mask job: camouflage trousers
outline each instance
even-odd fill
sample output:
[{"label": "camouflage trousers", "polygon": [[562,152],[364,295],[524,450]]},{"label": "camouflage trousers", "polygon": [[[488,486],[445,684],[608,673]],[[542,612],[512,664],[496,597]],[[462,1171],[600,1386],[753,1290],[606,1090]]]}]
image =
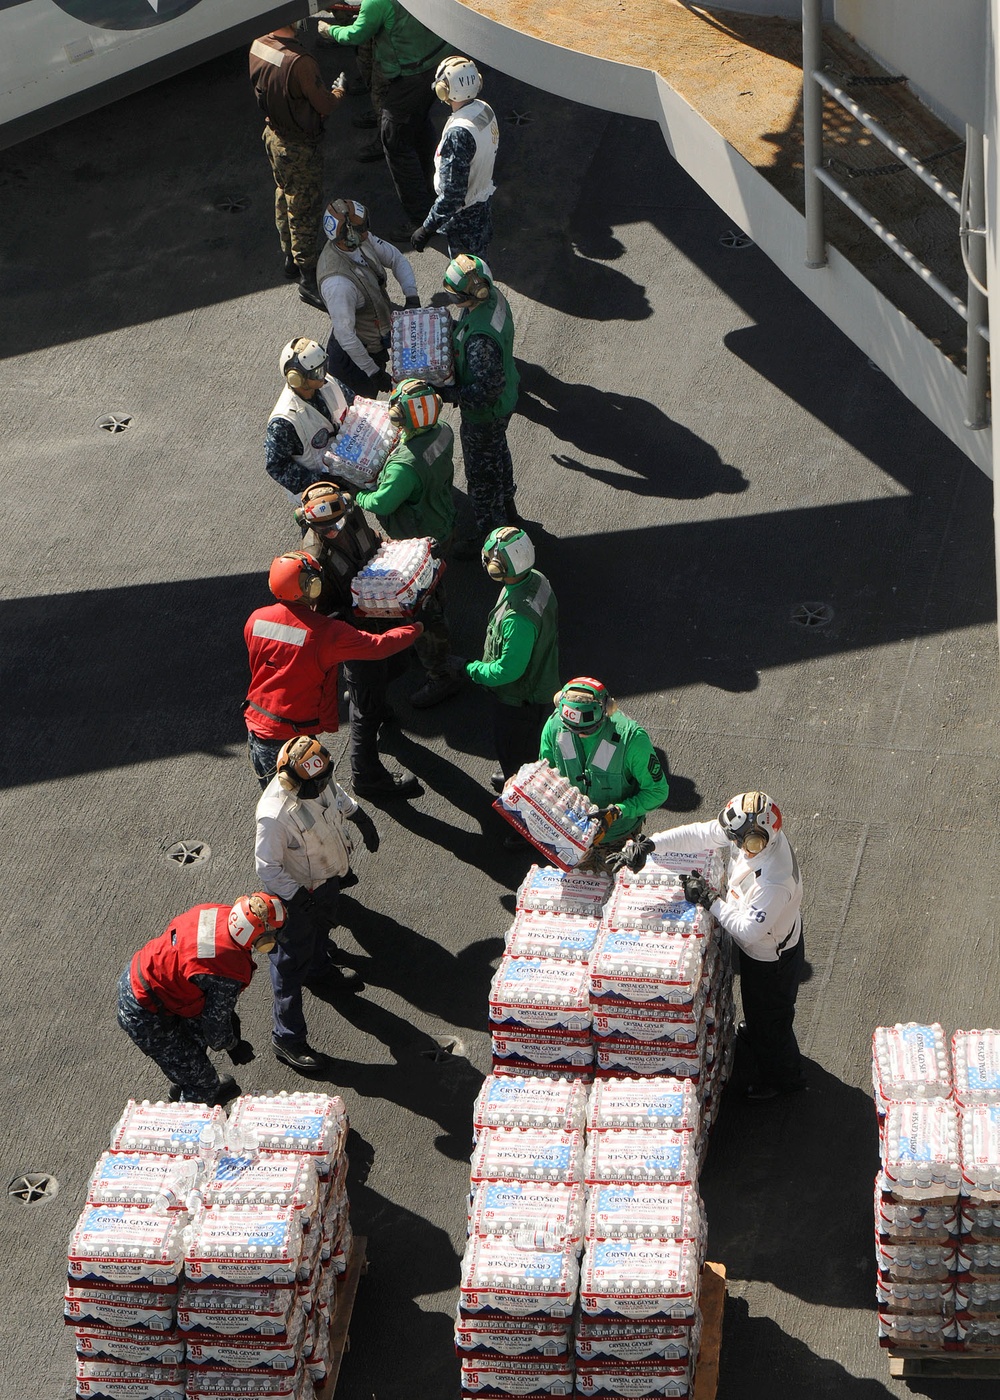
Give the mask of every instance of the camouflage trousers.
[{"label": "camouflage trousers", "polygon": [[132,990],[129,971],[127,966],[119,978],[117,1016],[119,1025],[142,1052],[156,1063],[172,1083],[180,1087],[182,1101],[211,1103],[219,1090],[220,1078],[208,1056],[197,1018],[184,1018],[148,1012],[140,1006]]},{"label": "camouflage trousers", "polygon": [[268,125],[263,132],[262,138],[275,180],[275,221],[283,253],[291,253],[300,268],[315,269],[319,254],[320,223],[324,207],[323,192],[323,155],[321,143],[293,142],[284,140]]},{"label": "camouflage trousers", "polygon": [[447,238],[449,258],[455,258],[464,252],[485,259],[493,233],[491,198],[462,209],[444,224],[441,231]]},{"label": "camouflage trousers", "polygon": [[450,653],[450,636],[444,610],[445,604],[444,585],[441,583],[425,602],[419,614],[419,620],[423,623],[424,631],[414,644],[414,649],[423,667],[431,679],[437,679],[449,673],[448,660]]},{"label": "camouflage trousers", "polygon": [[355,54],[362,79],[368,87],[373,108],[377,116],[381,115],[387,83],[385,75],[374,59],[374,40],[367,40],[358,46]]},{"label": "camouflage trousers", "polygon": [[472,422],[462,413],[460,435],[469,498],[472,505],[478,532],[485,535],[493,529],[508,524],[506,502],[512,499],[515,493],[511,456],[506,436],[511,414],[485,422]]}]

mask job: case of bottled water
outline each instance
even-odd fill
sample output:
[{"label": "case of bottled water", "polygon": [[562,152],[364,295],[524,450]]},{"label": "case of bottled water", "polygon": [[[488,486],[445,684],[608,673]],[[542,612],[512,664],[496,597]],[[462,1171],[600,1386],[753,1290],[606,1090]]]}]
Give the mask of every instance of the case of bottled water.
[{"label": "case of bottled water", "polygon": [[558,1182],[568,1184],[582,1180],[583,1134],[578,1130],[564,1131],[545,1128],[510,1128],[488,1127],[480,1130],[471,1161],[471,1184],[474,1192],[480,1183],[499,1180]]},{"label": "case of bottled water", "polygon": [[580,1300],[583,1313],[588,1317],[663,1318],[693,1322],[697,1316],[702,1254],[700,1243],[690,1240],[628,1239],[612,1241],[589,1241],[584,1248],[580,1278]]},{"label": "case of bottled water", "polygon": [[199,1155],[212,1159],[223,1144],[225,1117],[220,1107],[193,1103],[170,1103],[130,1100],[112,1132],[110,1146],[112,1152],[178,1155]]},{"label": "case of bottled water", "polygon": [[207,1332],[224,1336],[235,1336],[245,1333],[274,1337],[285,1335],[296,1303],[295,1290],[285,1287],[243,1289],[239,1288],[192,1286],[183,1284],[177,1302],[177,1322],[182,1331]]},{"label": "case of bottled water", "polygon": [[983,1280],[976,1280],[969,1278],[958,1278],[955,1287],[955,1307],[959,1312],[1000,1321],[1000,1279]]},{"label": "case of bottled water", "polygon": [[600,919],[603,905],[611,889],[610,877],[605,873],[594,873],[575,871],[566,872],[550,866],[532,865],[517,892],[517,909],[578,915]]},{"label": "case of bottled water", "polygon": [[157,1212],[136,1208],[86,1205],[82,1211],[70,1240],[68,1254],[69,1283],[102,1281],[115,1284],[164,1285],[176,1284],[184,1259],[184,1232],[190,1218],[184,1211]]},{"label": "case of bottled water", "polygon": [[947,1283],[957,1268],[958,1256],[955,1247],[933,1245],[895,1244],[883,1244],[876,1235],[876,1260],[880,1273],[886,1279],[899,1282],[908,1280],[927,1283]]},{"label": "case of bottled water", "polygon": [[514,957],[555,959],[587,964],[601,927],[599,917],[556,913],[544,913],[533,910],[520,910],[506,936],[506,952]]},{"label": "case of bottled water", "polygon": [[698,1043],[707,1027],[703,1023],[687,1014],[678,1015],[677,1010],[669,1006],[614,1002],[595,1002],[593,1008],[593,1024],[595,1036],[602,1040],[624,1040],[660,1045],[678,1054],[696,1054]]},{"label": "case of bottled water", "polygon": [[131,1286],[116,1288],[100,1282],[93,1284],[69,1284],[64,1299],[64,1318],[66,1323],[78,1327],[99,1327],[111,1329],[145,1330],[154,1333],[172,1332],[177,1324],[176,1308],[178,1296],[176,1284],[164,1289],[144,1289]]},{"label": "case of bottled water", "polygon": [[966,1319],[956,1318],[954,1328],[958,1340],[963,1349],[969,1352],[1000,1352],[1000,1319],[970,1317]]},{"label": "case of bottled water", "polygon": [[529,1182],[490,1182],[483,1185],[472,1198],[469,1225],[470,1234],[511,1236],[518,1243],[540,1248],[552,1248],[567,1242],[578,1243],[582,1237],[584,1192],[581,1184],[560,1184]]},{"label": "case of bottled water", "polygon": [[385,541],[369,562],[356,574],[351,583],[352,600],[355,613],[360,617],[409,618],[419,611],[428,596],[436,587],[444,570],[444,562],[434,554],[435,542],[429,537]]},{"label": "case of bottled water", "polygon": [[579,1277],[579,1268],[575,1247],[571,1244],[549,1250],[523,1248],[507,1236],[469,1237],[462,1266],[460,1292],[460,1306],[465,1317],[483,1312],[494,1312],[512,1316],[524,1316],[536,1313],[556,1318],[572,1316]]},{"label": "case of bottled water", "polygon": [[954,1313],[956,1302],[955,1281],[929,1283],[908,1281],[895,1282],[879,1276],[877,1280],[876,1299],[880,1312],[946,1316]]},{"label": "case of bottled water", "polygon": [[518,1026],[529,1030],[548,1029],[587,1033],[591,1024],[588,968],[583,964],[543,958],[517,958],[505,953],[490,985],[489,1020],[508,1029]]},{"label": "case of bottled water", "polygon": [[691,1047],[675,1047],[662,1041],[648,1044],[616,1038],[595,1038],[595,1073],[597,1077],[621,1077],[631,1075],[639,1078],[660,1077],[690,1078],[695,1085],[707,1085],[709,1073],[705,1057],[706,1036],[703,1029],[691,1054]]},{"label": "case of bottled water", "polygon": [[185,1273],[192,1282],[250,1285],[254,1283],[283,1285],[294,1284],[303,1245],[301,1214],[295,1209],[217,1207],[200,1213],[190,1229],[185,1259]]},{"label": "case of bottled water", "polygon": [[1000,1101],[988,1103],[975,1103],[964,1106],[960,1111],[963,1194],[983,1205],[1000,1204]]},{"label": "case of bottled water", "polygon": [[949,1343],[957,1341],[958,1331],[953,1317],[879,1311],[878,1316],[878,1339],[881,1346],[904,1349],[945,1350]]},{"label": "case of bottled water", "polygon": [[699,906],[686,902],[682,887],[674,880],[668,884],[649,886],[616,884],[605,909],[604,920],[607,927],[619,930],[642,930],[659,934],[693,935],[704,938],[711,933],[713,922],[711,915]]},{"label": "case of bottled water", "polygon": [[704,1210],[696,1188],[692,1185],[677,1186],[653,1183],[641,1185],[617,1185],[595,1186],[588,1191],[584,1230],[587,1239],[610,1240],[637,1238],[654,1239],[687,1239],[703,1241],[706,1233]]},{"label": "case of bottled water", "polygon": [[680,1185],[696,1184],[698,1172],[696,1134],[688,1132],[611,1129],[590,1136],[586,1143],[584,1161],[584,1180],[589,1187],[601,1185],[660,1183]]},{"label": "case of bottled water", "polygon": [[569,1032],[561,1029],[533,1030],[511,1026],[494,1026],[491,1033],[493,1074],[498,1077],[562,1077],[588,1083],[593,1079],[594,1045],[588,1032]]},{"label": "case of bottled water", "polygon": [[392,312],[391,349],[392,378],[397,383],[405,378],[414,377],[436,386],[454,383],[454,369],[452,345],[452,320],[447,308],[429,306]]},{"label": "case of bottled water", "polygon": [[230,1151],[240,1154],[255,1151],[304,1153],[313,1157],[321,1179],[328,1176],[334,1162],[342,1153],[349,1128],[347,1113],[343,1098],[320,1093],[300,1092],[242,1096],[236,1099],[230,1114],[227,1141]]},{"label": "case of bottled water", "polygon": [[256,1154],[235,1155],[225,1152],[215,1163],[201,1192],[205,1206],[281,1206],[300,1210],[303,1226],[306,1230],[319,1214],[319,1182],[315,1162],[307,1156],[285,1152],[263,1152]]},{"label": "case of bottled water", "polygon": [[376,479],[397,441],[398,429],[389,420],[387,404],[357,396],[344,416],[338,434],[334,439],[331,447],[323,453],[323,461],[336,478],[355,486],[367,487]]},{"label": "case of bottled water", "polygon": [[873,1037],[873,1084],[877,1107],[881,1113],[889,1101],[897,1101],[950,1096],[952,1089],[950,1058],[944,1032],[940,1024],[922,1025],[912,1022],[876,1028]]},{"label": "case of bottled water", "polygon": [[186,1394],[189,1400],[248,1400],[249,1396],[256,1400],[313,1400],[314,1388],[306,1367],[301,1362],[293,1372],[265,1370],[240,1372],[227,1369],[192,1368],[188,1373]]},{"label": "case of bottled water", "polygon": [[567,871],[576,867],[590,849],[599,826],[597,807],[544,760],[540,759],[523,765],[506,783],[494,806],[515,828],[559,867]]},{"label": "case of bottled water", "polygon": [[887,1179],[880,1173],[876,1179],[875,1198],[876,1230],[881,1240],[887,1243],[948,1244],[959,1234],[960,1216],[956,1206],[930,1206],[920,1203],[902,1203],[893,1201]]},{"label": "case of bottled water", "polygon": [[597,1081],[590,1092],[587,1125],[590,1132],[619,1128],[635,1129],[699,1131],[701,1124],[701,1112],[696,1090],[690,1079],[658,1077],[642,1081],[613,1078]]},{"label": "case of bottled water", "polygon": [[78,1358],[76,1370],[76,1395],[83,1400],[185,1400],[185,1394],[190,1395],[191,1391],[185,1389],[185,1370],[180,1367],[130,1364],[122,1362],[98,1361]]},{"label": "case of bottled water", "polygon": [[578,1364],[576,1396],[581,1397],[627,1397],[631,1400],[656,1400],[660,1397],[678,1397],[682,1400],[690,1394],[691,1377],[687,1367],[670,1365],[662,1361],[635,1362],[606,1360]]},{"label": "case of bottled water", "polygon": [[677,881],[679,876],[700,873],[711,887],[719,888],[724,884],[726,876],[726,851],[722,848],[712,847],[699,852],[683,852],[671,850],[649,853],[641,870],[633,872],[625,868],[616,875],[616,882],[626,886],[635,885],[669,885]]},{"label": "case of bottled water", "polygon": [[476,1136],[488,1127],[543,1128],[565,1131],[583,1128],[587,1110],[587,1089],[581,1084],[566,1080],[539,1078],[502,1078],[488,1076],[477,1096],[473,1110],[473,1123]]},{"label": "case of bottled water", "polygon": [[301,1307],[294,1310],[289,1319],[289,1329],[285,1334],[274,1336],[247,1333],[229,1336],[209,1333],[191,1332],[187,1334],[187,1359],[189,1367],[203,1366],[241,1370],[260,1369],[293,1372],[302,1351],[306,1317]]},{"label": "case of bottled water", "polygon": [[461,1364],[462,1397],[507,1396],[541,1397],[550,1396],[573,1396],[573,1373],[569,1360],[531,1358],[525,1359],[500,1357],[493,1360],[463,1357]]},{"label": "case of bottled water", "polygon": [[185,1343],[181,1334],[176,1330],[166,1335],[148,1331],[134,1331],[76,1327],[76,1355],[86,1359],[160,1366],[179,1366],[185,1361]]},{"label": "case of bottled water", "polygon": [[952,1038],[952,1054],[956,1101],[964,1105],[979,1103],[1000,1103],[1000,1031],[990,1029],[986,1030],[957,1030]]},{"label": "case of bottled water", "polygon": [[87,1202],[94,1205],[117,1205],[164,1210],[185,1208],[190,1194],[202,1181],[205,1170],[205,1160],[197,1156],[181,1156],[142,1152],[105,1152],[99,1158],[88,1185]]},{"label": "case of bottled water", "polygon": [[904,1201],[914,1188],[940,1188],[943,1195],[957,1194],[961,1185],[958,1122],[955,1104],[949,1099],[934,1098],[905,1102],[888,1101],[883,1130],[883,1170],[893,1196]]},{"label": "case of bottled water", "polygon": [[1000,1243],[995,1241],[987,1243],[974,1243],[963,1240],[958,1253],[957,1270],[975,1280],[991,1280],[1000,1278]]},{"label": "case of bottled water", "polygon": [[702,980],[705,940],[696,936],[662,935],[643,930],[613,929],[605,925],[599,935],[592,959],[590,976],[592,997],[602,1001],[616,998],[628,1002],[658,1003],[690,1007],[694,1015],[699,996],[703,997]]},{"label": "case of bottled water", "polygon": [[1000,1239],[1000,1206],[996,1205],[979,1206],[967,1198],[962,1201],[960,1220],[961,1233],[967,1238],[975,1242],[989,1242]]},{"label": "case of bottled water", "polygon": [[605,1359],[628,1361],[662,1360],[681,1366],[693,1367],[698,1355],[701,1335],[701,1320],[699,1314],[690,1325],[663,1322],[595,1321],[585,1317],[579,1318],[575,1331],[575,1349],[579,1362],[588,1364]]},{"label": "case of bottled water", "polygon": [[455,1345],[458,1356],[497,1357],[569,1357],[572,1325],[565,1319],[556,1320],[541,1317],[509,1318],[497,1315],[482,1315],[475,1318],[458,1317],[455,1330]]}]

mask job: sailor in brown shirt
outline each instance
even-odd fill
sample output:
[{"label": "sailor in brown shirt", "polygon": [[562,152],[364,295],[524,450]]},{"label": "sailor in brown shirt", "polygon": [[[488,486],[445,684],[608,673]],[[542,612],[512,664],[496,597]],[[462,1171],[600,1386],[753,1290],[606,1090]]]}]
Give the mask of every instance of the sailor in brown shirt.
[{"label": "sailor in brown shirt", "polygon": [[344,96],[343,74],[331,88],[325,86],[317,62],[295,38],[295,28],[289,24],[255,40],[250,49],[249,70],[257,101],[266,118],[262,137],[275,179],[275,220],[285,260],[285,277],[299,282],[299,296],[305,301],[325,311],[316,283],[316,267],[319,250],[319,224],[324,205],[322,140],[325,118]]}]

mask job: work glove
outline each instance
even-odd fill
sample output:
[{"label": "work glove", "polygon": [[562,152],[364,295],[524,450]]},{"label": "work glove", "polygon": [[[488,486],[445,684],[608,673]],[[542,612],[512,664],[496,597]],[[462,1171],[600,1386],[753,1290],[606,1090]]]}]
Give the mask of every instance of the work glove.
[{"label": "work glove", "polygon": [[410,242],[412,250],[416,252],[422,252],[433,235],[425,226],[421,225],[414,230],[411,235]]},{"label": "work glove", "polygon": [[311,914],[315,907],[316,902],[313,893],[305,887],[300,887],[292,897],[285,902],[287,909],[295,914]]},{"label": "work glove", "polygon": [[435,385],[434,390],[444,403],[454,404],[459,402],[459,390],[457,385],[451,384]]},{"label": "work glove", "polygon": [[419,296],[413,295],[405,298],[404,309],[419,309],[421,304]]},{"label": "work glove", "polygon": [[384,368],[380,368],[368,377],[367,388],[367,395],[374,399],[381,390],[389,391],[393,388],[391,379],[387,372]]},{"label": "work glove", "polygon": [[650,838],[643,836],[626,842],[621,851],[613,857],[609,864],[613,873],[617,873],[625,867],[634,873],[639,871],[645,863],[647,856],[654,850],[655,844]]},{"label": "work glove", "polygon": [[685,898],[689,903],[699,905],[707,911],[718,896],[717,892],[710,887],[699,871],[694,871],[689,875],[681,876]]},{"label": "work glove", "polygon": [[239,1015],[234,1011],[231,1018],[234,1039],[226,1051],[231,1061],[235,1065],[246,1064],[255,1058],[255,1052],[251,1043],[242,1038],[242,1029]]},{"label": "work glove", "polygon": [[618,821],[622,814],[621,808],[616,805],[612,805],[600,811],[598,815],[600,823],[591,845],[596,846],[605,840],[612,826]]},{"label": "work glove", "polygon": [[375,852],[379,849],[380,839],[377,828],[371,816],[360,808],[347,819],[356,826],[366,848],[369,852]]}]

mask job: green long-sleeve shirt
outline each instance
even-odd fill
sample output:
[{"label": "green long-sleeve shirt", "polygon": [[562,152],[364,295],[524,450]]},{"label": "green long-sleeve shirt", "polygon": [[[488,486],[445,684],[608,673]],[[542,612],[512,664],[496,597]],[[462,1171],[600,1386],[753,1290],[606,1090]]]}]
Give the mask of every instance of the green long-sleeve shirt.
[{"label": "green long-sleeve shirt", "polygon": [[537,635],[536,630],[527,619],[515,613],[508,613],[500,625],[500,653],[493,661],[472,661],[467,663],[466,670],[471,680],[488,687],[497,687],[511,683],[524,675],[529,663]]},{"label": "green long-sleeve shirt", "polygon": [[662,805],[669,793],[668,782],[648,734],[634,721],[615,710],[593,734],[583,735],[575,733],[563,725],[558,710],[546,722],[542,732],[539,755],[602,808],[617,804],[622,814],[609,830],[606,841],[617,841],[630,834],[646,813]]},{"label": "green long-sleeve shirt", "polygon": [[420,479],[417,473],[406,463],[390,457],[385,463],[374,489],[357,491],[355,497],[357,504],[381,518],[390,516],[407,502],[420,489]]},{"label": "green long-sleeve shirt", "polygon": [[349,26],[321,24],[320,29],[337,43],[355,45],[374,39],[375,59],[388,80],[403,76],[407,76],[433,68],[450,51],[446,44],[411,15],[395,0],[362,0],[357,18]]}]

